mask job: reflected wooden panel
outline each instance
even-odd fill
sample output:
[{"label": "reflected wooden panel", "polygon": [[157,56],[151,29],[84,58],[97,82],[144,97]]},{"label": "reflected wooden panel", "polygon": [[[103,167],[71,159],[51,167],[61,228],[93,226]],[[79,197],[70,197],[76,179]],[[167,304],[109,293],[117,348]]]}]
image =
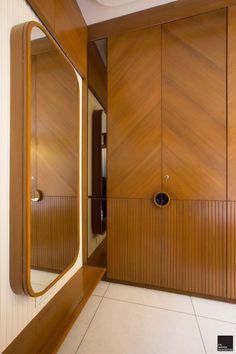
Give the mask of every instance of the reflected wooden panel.
[{"label": "reflected wooden panel", "polygon": [[[13,105],[11,127],[11,226],[11,285],[14,292],[35,296],[41,295],[51,287],[75,263],[79,250],[79,119],[80,115],[79,98],[79,83],[75,70],[61,50],[41,25],[35,22],[28,23],[15,27],[12,33],[12,99]],[[39,288],[35,278],[36,273],[44,278],[43,283],[44,287]]]},{"label": "reflected wooden panel", "polygon": [[212,296],[226,297],[226,201],[180,201],[172,200],[168,206],[163,208],[156,207],[151,200],[133,199],[108,199],[108,237],[107,241],[108,253],[108,278],[113,279],[166,288]]},{"label": "reflected wooden panel", "polygon": [[31,267],[34,269],[39,269],[51,272],[60,273],[72,263],[78,248],[77,234],[78,230],[77,221],[77,205],[78,201],[76,197],[44,197],[41,202],[31,202]]}]

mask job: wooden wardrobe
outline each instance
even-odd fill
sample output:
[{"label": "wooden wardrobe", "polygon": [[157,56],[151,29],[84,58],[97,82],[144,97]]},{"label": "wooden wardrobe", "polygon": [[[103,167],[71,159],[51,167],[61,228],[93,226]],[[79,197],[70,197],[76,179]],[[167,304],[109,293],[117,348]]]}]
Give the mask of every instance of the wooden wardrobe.
[{"label": "wooden wardrobe", "polygon": [[[109,37],[108,42],[108,223],[108,259],[107,270],[109,279],[125,282],[226,299],[236,299],[236,147],[236,7],[231,7],[149,28]],[[159,207],[154,204],[153,197],[158,192],[166,193],[171,199],[167,206]]]}]

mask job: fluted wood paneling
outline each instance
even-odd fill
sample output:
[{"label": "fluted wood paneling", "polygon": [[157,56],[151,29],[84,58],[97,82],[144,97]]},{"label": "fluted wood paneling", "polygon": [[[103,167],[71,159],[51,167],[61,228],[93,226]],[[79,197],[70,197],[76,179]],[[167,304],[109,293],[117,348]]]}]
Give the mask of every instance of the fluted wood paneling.
[{"label": "fluted wood paneling", "polygon": [[226,201],[178,201],[172,200],[169,206],[165,208],[157,208],[151,200],[133,199],[108,199],[108,277],[114,279],[191,292],[207,295],[226,297]]},{"label": "fluted wood paneling", "polygon": [[108,188],[107,192],[109,197],[132,197],[149,198],[161,189],[161,30],[159,26],[149,29],[120,35],[109,38],[108,43],[108,158]]},{"label": "fluted wood paneling", "polygon": [[236,202],[230,201],[232,202],[228,202],[227,217],[228,217],[227,222],[227,297],[232,299],[236,299]]},{"label": "fluted wood paneling", "polygon": [[169,179],[163,179],[163,189],[174,199],[205,200],[226,200],[226,81],[226,47],[227,43],[226,30],[226,9],[193,17],[163,25],[162,46],[162,96],[163,108],[162,112],[163,130],[163,176],[168,175]]},{"label": "fluted wood paneling", "polygon": [[44,197],[42,201],[36,203],[34,202],[31,203],[31,264],[32,268],[45,270],[60,273],[64,271],[69,265],[73,263],[78,251],[78,239],[77,235],[78,229],[78,199],[75,197]]}]

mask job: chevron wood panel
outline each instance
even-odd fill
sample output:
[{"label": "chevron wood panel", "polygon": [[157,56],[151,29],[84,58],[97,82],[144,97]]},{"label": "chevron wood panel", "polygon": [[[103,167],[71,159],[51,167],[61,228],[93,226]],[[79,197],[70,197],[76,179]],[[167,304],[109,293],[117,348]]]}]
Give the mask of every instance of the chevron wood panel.
[{"label": "chevron wood panel", "polygon": [[167,208],[157,208],[151,200],[133,199],[108,199],[108,277],[113,279],[149,285],[212,296],[219,296],[226,297],[226,201],[180,201],[172,200]]},{"label": "chevron wood panel", "polygon": [[32,142],[31,165],[32,175],[36,178],[31,182],[47,196],[76,196],[78,188],[78,166],[79,144],[79,122],[78,118],[79,114],[78,99],[78,82],[74,71],[58,51],[51,51],[33,56],[32,65],[32,82],[34,87],[33,91],[32,118]]},{"label": "chevron wood panel", "polygon": [[163,176],[167,175],[171,178],[163,180],[163,189],[174,199],[205,200],[226,200],[226,47],[227,43],[226,34],[226,9],[193,17],[163,25],[162,45],[162,63],[163,82],[162,89],[163,111]]},{"label": "chevron wood panel", "polygon": [[149,29],[120,35],[109,38],[108,43],[108,164],[108,197],[133,197],[148,198],[161,189],[161,30],[159,26]]},{"label": "chevron wood panel", "polygon": [[31,268],[44,270],[52,272],[60,273],[66,269],[74,260],[78,251],[78,239],[77,235],[78,229],[78,199],[75,197],[45,197],[39,202],[31,202]]},{"label": "chevron wood panel", "polygon": [[235,118],[236,114],[236,84],[235,86],[236,78],[236,29],[235,25],[236,19],[236,6],[234,6],[229,8],[228,13],[228,196],[229,200],[235,201],[236,199],[236,142],[236,122]]}]

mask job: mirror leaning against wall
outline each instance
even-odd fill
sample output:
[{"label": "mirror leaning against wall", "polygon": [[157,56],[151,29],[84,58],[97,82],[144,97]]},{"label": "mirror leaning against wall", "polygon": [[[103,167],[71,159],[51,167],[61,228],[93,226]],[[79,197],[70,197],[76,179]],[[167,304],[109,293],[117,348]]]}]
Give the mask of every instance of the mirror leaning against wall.
[{"label": "mirror leaning against wall", "polygon": [[[12,95],[11,152],[11,269],[11,286],[16,293],[25,293],[32,296],[42,295],[46,291],[73,265],[77,258],[79,250],[79,85],[76,72],[63,53],[41,25],[31,22],[15,29],[12,36],[12,86],[15,82]],[[20,36],[23,36],[22,58],[18,56],[18,60],[24,60],[22,73],[17,72],[17,44]],[[22,172],[22,180],[17,183],[14,178],[17,169]],[[23,87],[23,104],[19,103],[20,88]],[[21,104],[18,113],[14,107],[17,103]],[[22,135],[16,133],[17,129]],[[22,86],[18,83],[22,80]]]}]

